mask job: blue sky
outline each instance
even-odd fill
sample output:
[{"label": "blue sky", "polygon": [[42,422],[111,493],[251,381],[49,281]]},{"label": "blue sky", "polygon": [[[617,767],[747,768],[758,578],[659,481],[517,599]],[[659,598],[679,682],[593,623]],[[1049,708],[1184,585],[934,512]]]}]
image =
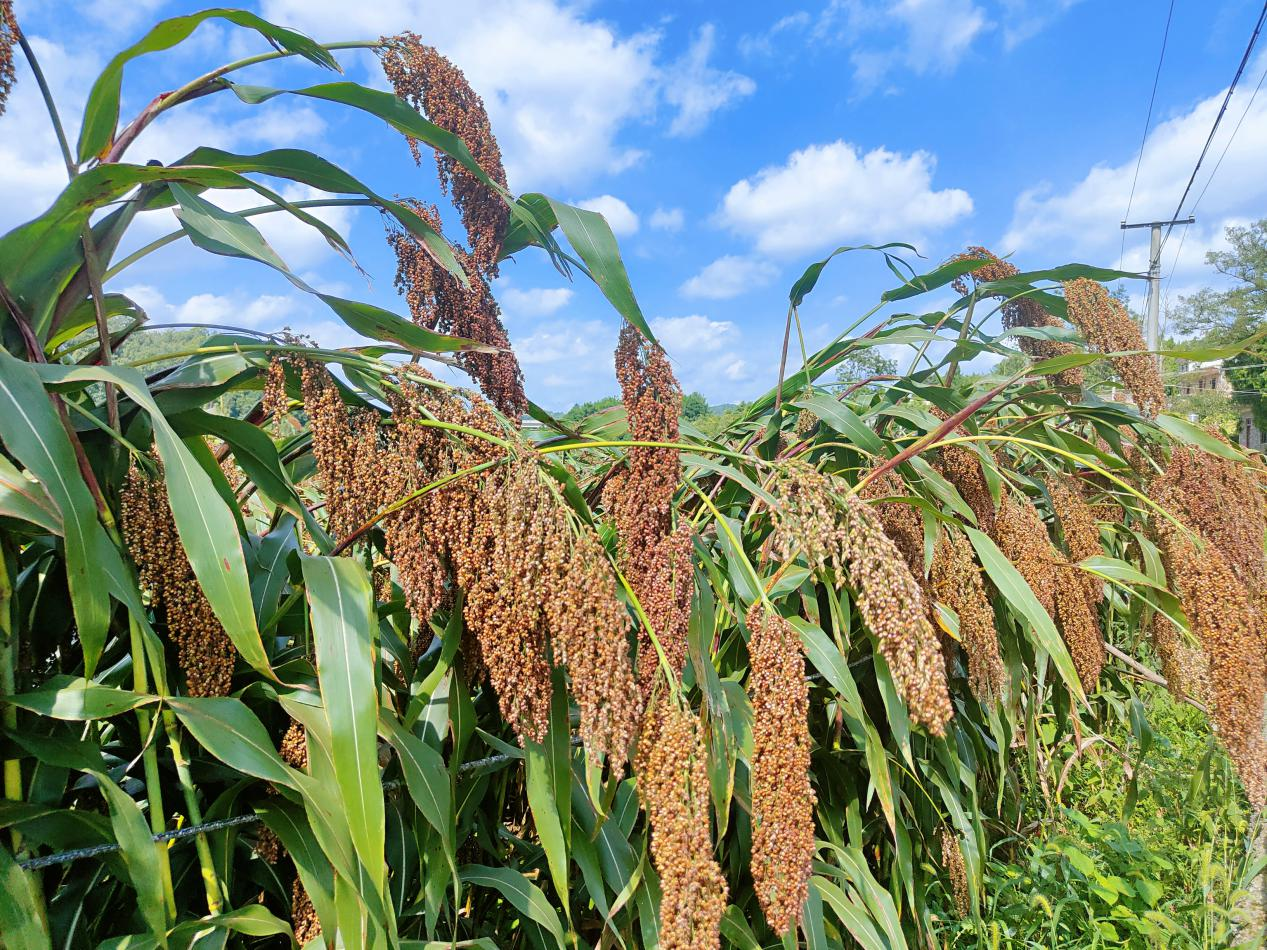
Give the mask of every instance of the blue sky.
[{"label": "blue sky", "polygon": [[[264,0],[252,10],[329,42],[414,30],[455,60],[487,102],[515,192],[540,191],[605,212],[619,236],[639,301],[675,361],[683,385],[719,402],[751,397],[772,385],[789,286],[805,265],[841,244],[903,240],[917,245],[928,267],[970,244],[984,244],[1028,269],[1076,260],[1115,266],[1166,14],[1166,0],[819,0],[797,4],[526,0],[361,0]],[[200,143],[247,153],[280,146],[312,148],[385,193],[434,198],[432,167],[415,168],[402,139],[374,121],[295,98],[247,108],[223,93],[174,110],[142,136],[128,157],[171,161]],[[1257,0],[1178,1],[1131,211],[1132,220],[1172,213],[1260,9]],[[592,287],[563,280],[538,253],[527,252],[505,265],[496,290],[533,399],[554,410],[615,391],[611,360],[619,320]],[[262,267],[198,254],[181,241],[117,276],[111,288],[133,295],[156,322],[196,320],[275,329],[288,325],[335,346],[356,342],[323,308]],[[1267,59],[1253,59],[1196,186],[1198,225],[1166,246],[1167,301],[1214,279],[1202,256],[1221,243],[1222,228],[1267,215],[1267,93],[1249,102]],[[86,91],[108,57],[159,18],[196,9],[197,4],[141,0],[84,3],[16,0],[17,15],[36,46],[74,135]],[[347,235],[372,280],[368,283],[314,235],[276,216],[255,219],[291,267],[317,286],[405,312],[392,287],[393,264],[377,214],[342,210],[324,216]],[[33,84],[23,72],[0,127],[0,231],[32,217],[49,204],[65,177]],[[208,23],[183,47],[129,65],[124,90],[125,118],[154,96],[224,61],[264,50],[256,35]],[[868,308],[893,279],[876,256],[853,255],[833,265],[801,313],[811,345],[827,340]],[[313,68],[287,63],[239,75],[240,81],[295,86],[329,78]],[[349,79],[384,85],[371,55],[340,54]],[[171,214],[159,211],[138,226],[138,244],[173,229]],[[1146,235],[1131,231],[1123,263],[1129,270],[1146,267]],[[1208,188],[1205,180],[1243,114],[1241,126]],[[235,193],[214,196],[228,208],[254,204]]]}]

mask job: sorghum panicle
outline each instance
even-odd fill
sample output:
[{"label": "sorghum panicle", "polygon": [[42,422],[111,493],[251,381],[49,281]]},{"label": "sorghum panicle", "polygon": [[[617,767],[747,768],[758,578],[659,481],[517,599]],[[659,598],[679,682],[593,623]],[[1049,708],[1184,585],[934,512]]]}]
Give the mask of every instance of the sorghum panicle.
[{"label": "sorghum panicle", "polygon": [[1267,663],[1264,656],[1259,614],[1219,550],[1209,543],[1202,550],[1183,530],[1163,519],[1158,519],[1157,530],[1167,577],[1180,596],[1186,614],[1208,661],[1208,681],[1212,715],[1219,735],[1240,776],[1250,801],[1260,808],[1267,797],[1267,749],[1263,737],[1264,690],[1267,685]]},{"label": "sorghum panicle", "polygon": [[14,12],[12,0],[0,0],[0,115],[4,114],[7,102],[15,81],[14,47],[18,42],[20,31]]},{"label": "sorghum panicle", "polygon": [[[468,339],[496,348],[496,352],[463,351],[457,354],[458,363],[478,384],[486,396],[507,416],[518,419],[527,408],[522,372],[501,319],[500,311],[486,276],[480,271],[473,255],[459,247],[453,248],[454,255],[467,275],[469,286],[465,286],[442,266],[418,240],[394,219],[388,218],[387,239],[398,259],[394,285],[406,298],[413,322],[428,329]],[[441,234],[441,221],[436,207],[405,198],[402,203],[413,210],[437,232]]]},{"label": "sorghum panicle", "polygon": [[148,592],[154,607],[163,609],[170,637],[177,644],[179,664],[185,676],[187,694],[196,697],[225,696],[230,690],[236,655],[232,642],[223,629],[195,576],[177,532],[169,504],[166,485],[161,476],[151,478],[133,465],[122,492],[121,509],[123,534],[130,553],[137,566],[141,588]]},{"label": "sorghum panicle", "polygon": [[1163,385],[1153,356],[1144,352],[1146,345],[1138,326],[1122,304],[1110,296],[1104,286],[1093,280],[1079,278],[1063,284],[1070,319],[1093,347],[1104,353],[1134,351],[1127,355],[1110,357],[1114,368],[1142,413],[1151,418],[1166,407],[1166,399]]},{"label": "sorghum panicle", "polygon": [[[940,446],[938,465],[943,476],[952,484],[976,517],[978,526],[984,532],[991,533],[996,515],[994,501],[983,470],[981,457],[969,447],[961,444]],[[962,434],[964,430],[960,429],[953,430],[956,435]]]},{"label": "sorghum panicle", "polygon": [[952,897],[956,914],[962,919],[966,919],[971,913],[971,895],[968,881],[966,865],[958,836],[947,826],[943,826],[941,833],[942,864],[950,880]]},{"label": "sorghum panicle", "polygon": [[858,609],[888,662],[896,687],[908,705],[912,719],[939,736],[953,714],[938,637],[928,619],[922,587],[896,543],[887,535],[879,512],[804,461],[786,461],[773,484],[781,503],[773,510],[773,548],[785,561],[800,550],[814,568],[833,571],[837,587],[847,578],[857,592]]},{"label": "sorghum panicle", "polygon": [[944,535],[936,548],[932,564],[932,585],[937,598],[954,610],[958,616],[960,641],[968,660],[969,686],[974,696],[983,703],[997,701],[1005,695],[1009,676],[1001,656],[994,614],[969,541],[963,534]]},{"label": "sorghum panicle", "polygon": [[[1063,326],[1059,318],[1047,311],[1037,299],[1027,295],[1004,303],[1001,311],[1004,328],[1010,330],[1018,327],[1041,328],[1054,328]],[[1002,280],[1018,275],[1019,271],[1012,263],[1000,259],[983,246],[968,247],[967,252],[956,256],[954,260],[980,259],[988,262],[966,275],[974,284]],[[1017,342],[1022,352],[1037,361],[1076,352],[1076,347],[1066,342],[1018,336]],[[1059,386],[1081,387],[1084,379],[1082,367],[1073,367],[1056,374],[1054,378]],[[951,284],[961,295],[968,292],[968,284],[962,276]]]},{"label": "sorghum panicle", "polygon": [[[1096,512],[1083,496],[1081,486],[1075,478],[1050,478],[1047,483],[1048,491],[1071,562],[1078,563],[1104,553],[1101,541]],[[1093,609],[1097,608],[1103,597],[1103,583],[1086,571],[1077,571],[1076,575]]]},{"label": "sorghum panicle", "polygon": [[996,519],[992,539],[1007,559],[1015,566],[1045,611],[1051,616],[1055,617],[1056,557],[1046,529],[1035,507],[1026,497],[1017,493],[1004,493]]},{"label": "sorghum panicle", "polygon": [[[925,544],[923,518],[919,509],[912,505],[899,502],[884,502],[871,505],[881,519],[885,532],[895,544],[906,560],[913,574],[918,578],[923,577],[925,570]],[[879,498],[904,496],[912,494],[895,471],[889,470],[879,477],[869,481],[860,493],[863,499],[869,501]]]},{"label": "sorghum panicle", "polygon": [[1171,693],[1178,698],[1189,697],[1205,704],[1209,702],[1209,662],[1199,646],[1193,646],[1185,641],[1180,630],[1166,617],[1159,612],[1154,612],[1150,625],[1150,639],[1161,661],[1161,671]]},{"label": "sorghum panicle", "polygon": [[296,942],[301,948],[320,937],[322,932],[321,924],[311,900],[300,878],[296,875],[292,888],[292,925]]},{"label": "sorghum panicle", "polygon": [[[673,500],[680,478],[678,449],[632,445],[627,452],[627,469],[614,473],[603,489],[603,499],[615,522],[619,540],[619,562],[674,672],[682,670],[685,660],[690,601],[693,592],[692,541],[689,525],[673,528]],[[682,392],[662,347],[646,340],[636,328],[626,322],[621,329],[615,354],[615,365],[632,441],[677,442]],[[638,667],[644,698],[649,697],[659,663],[647,630],[639,632]]]},{"label": "sorghum panicle", "polygon": [[1056,621],[1084,690],[1089,693],[1094,691],[1098,684],[1105,656],[1102,632],[1099,625],[1097,612],[1086,595],[1083,580],[1087,575],[1079,569],[1066,563],[1056,564],[1054,600]]},{"label": "sorghum panicle", "polygon": [[937,635],[929,622],[920,587],[895,544],[885,535],[879,516],[855,494],[844,495],[844,548],[853,585],[858,593],[858,608],[864,620],[876,637],[898,691],[907,704],[913,721],[924,724],[935,735],[941,735],[953,714]]},{"label": "sorghum panicle", "polygon": [[[379,54],[383,69],[397,96],[410,103],[436,125],[461,139],[482,171],[504,190],[507,185],[500,150],[493,134],[484,104],[459,68],[416,35],[408,32],[385,39]],[[435,158],[442,189],[451,194],[466,229],[473,267],[486,279],[494,278],[510,210],[503,199],[453,158],[436,149]],[[409,146],[416,162],[421,158],[417,141],[409,138]]]},{"label": "sorghum panicle", "polygon": [[750,670],[748,688],[753,710],[753,749],[751,763],[752,841],[752,873],[756,895],[768,923],[778,934],[788,933],[799,923],[809,884],[814,854],[814,807],[816,799],[810,780],[810,738],[808,722],[808,686],[799,634],[786,619],[756,602],[748,612]]},{"label": "sorghum panicle", "polygon": [[647,713],[639,742],[637,768],[639,795],[646,810],[651,831],[651,856],[662,886],[659,943],[666,950],[716,950],[720,943],[720,920],[727,903],[728,887],[713,854],[705,746],[696,715],[661,698]]}]

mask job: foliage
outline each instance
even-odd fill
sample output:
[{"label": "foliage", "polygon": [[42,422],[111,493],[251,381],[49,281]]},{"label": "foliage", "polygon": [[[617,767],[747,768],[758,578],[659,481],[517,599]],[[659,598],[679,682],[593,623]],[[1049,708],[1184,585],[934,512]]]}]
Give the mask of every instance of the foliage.
[{"label": "foliage", "polygon": [[707,398],[698,392],[693,392],[683,396],[681,417],[687,421],[696,422],[711,411]]},{"label": "foliage", "polygon": [[1060,763],[1060,772],[1068,771],[1061,805],[1037,788],[1027,789],[1021,832],[996,841],[985,869],[985,926],[962,922],[941,934],[951,946],[1068,947],[1131,946],[1206,947],[1231,945],[1247,923],[1236,911],[1262,861],[1252,862],[1246,844],[1257,828],[1237,784],[1233,767],[1218,747],[1203,714],[1157,690],[1149,690],[1121,707],[1130,714],[1117,721],[1078,758]]},{"label": "foliage", "polygon": [[596,400],[588,401],[575,404],[565,413],[558,417],[560,422],[569,425],[574,425],[589,416],[606,409],[621,406],[621,400],[615,396],[609,396]]},{"label": "foliage", "polygon": [[1206,252],[1206,263],[1234,283],[1226,289],[1205,288],[1190,296],[1180,298],[1172,318],[1177,332],[1213,343],[1234,343],[1249,337],[1260,329],[1267,310],[1267,218],[1244,226],[1229,225],[1224,232],[1229,249]]},{"label": "foliage", "polygon": [[847,386],[863,382],[874,376],[888,376],[897,373],[897,360],[884,355],[878,348],[868,348],[854,351],[844,356],[836,366],[835,373],[838,382]]},{"label": "foliage", "polygon": [[[987,910],[986,855],[1019,825],[1020,788],[1055,780],[1053,752],[1114,721],[1137,669],[1104,653],[1148,659],[1147,629],[1168,677],[1207,667],[1212,715],[1255,805],[1261,804],[1265,752],[1242,698],[1261,696],[1267,673],[1249,605],[1262,600],[1261,489],[1242,455],[1191,424],[1050,384],[1055,374],[1110,361],[1065,322],[1122,336],[1119,311],[1077,312],[1115,272],[1079,263],[986,279],[997,259],[974,254],[916,273],[897,244],[836,252],[880,255],[899,278],[877,305],[755,400],[708,425],[678,427],[683,394],[636,301],[612,234],[602,217],[537,194],[510,196],[483,108],[457,69],[414,36],[328,46],[240,11],[218,9],[167,20],[111,61],[92,88],[76,147],[63,143],[71,181],[47,212],[0,238],[0,673],[5,799],[0,805],[0,935],[7,946],[185,947],[207,939],[254,945],[609,947],[793,945],[884,948],[926,945],[946,922],[936,896],[955,880],[956,913],[976,924]],[[125,154],[140,130],[186,102],[231,91],[246,108],[282,94],[363,110],[433,151],[466,230],[466,246],[440,235],[436,208],[362,182],[305,150],[237,156],[205,147],[167,166],[129,164]],[[526,402],[490,289],[500,260],[540,249],[566,274],[592,278],[624,321],[615,361],[623,405],[528,442],[518,432]],[[264,265],[327,306],[368,345],[333,350],[225,327],[136,356],[111,345],[145,316],[112,282],[132,262],[186,237],[200,249]],[[287,268],[249,220],[256,214],[291,214],[350,254],[343,237],[277,192],[279,178],[329,193],[318,204],[370,204],[385,214],[410,317],[316,291]],[[128,62],[179,43],[210,18],[243,30],[264,52],[191,81],[120,125],[118,96]],[[284,92],[235,82],[248,64],[296,56],[327,70],[344,47],[382,53],[396,95],[342,80]],[[1014,378],[971,381],[954,372],[976,354],[1015,357],[1010,338],[983,334],[977,311],[1016,305],[1015,335],[1069,348]],[[847,394],[824,378],[886,345],[913,346],[926,357],[914,373]],[[175,207],[181,230],[118,260],[138,212]],[[439,383],[419,358],[456,362],[484,395]],[[226,186],[259,195],[254,214],[226,211],[208,197]],[[795,310],[831,259],[812,264],[790,293]],[[235,419],[207,411],[229,395],[251,405]],[[1111,358],[1148,384],[1151,361]],[[95,332],[87,353],[62,347]],[[57,851],[103,846],[64,862]]]}]

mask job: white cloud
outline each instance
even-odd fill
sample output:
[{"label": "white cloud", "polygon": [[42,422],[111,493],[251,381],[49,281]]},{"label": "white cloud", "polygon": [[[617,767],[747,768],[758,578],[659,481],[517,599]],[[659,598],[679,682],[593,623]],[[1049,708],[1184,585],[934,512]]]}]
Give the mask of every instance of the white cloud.
[{"label": "white cloud", "polygon": [[737,333],[735,325],[729,321],[717,321],[701,315],[689,315],[681,317],[659,317],[651,319],[651,327],[660,343],[672,357],[678,358],[703,352],[714,352],[724,347]]},{"label": "white cloud", "polygon": [[555,313],[567,305],[575,293],[570,288],[528,288],[506,287],[505,289],[495,288],[501,308],[508,316],[547,316]]},{"label": "white cloud", "polygon": [[723,379],[729,383],[741,383],[749,380],[748,365],[736,349],[741,343],[741,333],[733,322],[710,319],[706,316],[696,314],[678,317],[658,317],[651,320],[651,328],[673,362],[684,391],[699,390],[714,398],[728,398],[733,391],[733,387],[718,387],[718,380]]},{"label": "white cloud", "polygon": [[1000,0],[1003,17],[1003,37],[1005,49],[1009,51],[1040,32],[1082,0]]},{"label": "white cloud", "polygon": [[866,94],[881,86],[892,72],[903,69],[915,75],[945,74],[953,70],[970,50],[975,40],[992,26],[984,10],[972,0],[897,0],[891,3],[872,0],[831,0],[815,25],[814,32],[817,37],[831,39],[853,47],[851,58],[859,94]]},{"label": "white cloud", "polygon": [[306,304],[296,297],[287,295],[249,295],[242,293],[220,295],[209,293],[198,293],[176,303],[169,301],[163,292],[152,286],[143,284],[126,287],[120,292],[133,300],[146,311],[151,323],[159,325],[169,323],[212,323],[275,332],[310,313]]},{"label": "white cloud", "polygon": [[[1267,165],[1267,98],[1256,97],[1248,113],[1244,113],[1252,90],[1240,89],[1234,96],[1184,210],[1185,214],[1204,190],[1197,212],[1198,223],[1185,235],[1177,227],[1163,250],[1163,274],[1175,273],[1175,282],[1213,279],[1213,271],[1203,265],[1205,251],[1222,245],[1224,227],[1244,223],[1250,212],[1267,202],[1267,179],[1261,172]],[[1122,247],[1120,224],[1135,171],[1136,155],[1121,155],[1116,163],[1097,164],[1071,185],[1042,182],[1024,191],[1017,200],[1011,224],[998,249],[1002,252],[1021,251],[1030,257],[1057,260],[1077,259],[1116,264]],[[1170,218],[1227,90],[1220,90],[1158,126],[1148,135],[1131,206],[1131,221],[1163,220]],[[1128,270],[1147,269],[1148,231],[1127,231],[1123,267]],[[1209,178],[1243,113],[1245,117],[1214,178]],[[1260,57],[1253,69],[1263,70],[1267,57]],[[1182,245],[1182,258],[1174,262]]]},{"label": "white cloud", "polygon": [[778,268],[769,262],[755,257],[732,255],[725,255],[713,261],[681,285],[680,292],[688,298],[721,299],[731,299],[751,289],[768,285],[778,273]]},{"label": "white cloud", "polygon": [[742,179],[730,188],[719,212],[720,221],[733,231],[754,238],[758,249],[773,254],[794,254],[844,241],[913,240],[951,224],[973,211],[972,198],[962,189],[933,190],[932,179],[937,159],[923,150],[906,155],[878,147],[862,155],[855,145],[839,140],[825,145],[812,145],[791,154],[784,165],[764,168],[753,177]]},{"label": "white cloud", "polygon": [[773,54],[775,41],[784,33],[797,33],[806,29],[811,24],[811,17],[807,11],[799,11],[782,17],[774,22],[769,29],[761,33],[747,34],[741,37],[737,45],[742,55],[749,57],[768,56]]},{"label": "white cloud", "polygon": [[[527,367],[555,364],[565,361],[579,370],[584,366],[605,365],[610,369],[615,343],[615,333],[604,321],[590,320],[581,322],[557,321],[539,327],[525,339],[514,341],[514,348],[520,363]],[[609,337],[611,345],[607,345]]]},{"label": "white cloud", "polygon": [[413,28],[458,64],[484,100],[502,148],[512,189],[519,191],[556,186],[629,167],[641,153],[618,141],[620,130],[630,122],[650,114],[654,106],[657,69],[654,59],[658,36],[650,32],[621,36],[612,25],[586,16],[581,8],[551,0],[476,0],[459,5],[432,0],[384,0],[350,5],[343,0],[264,0],[263,9],[267,18],[294,25],[326,40],[363,35],[390,35]]},{"label": "white cloud", "polygon": [[684,227],[684,214],[681,208],[674,208],[666,209],[658,206],[650,216],[649,223],[653,229],[671,232],[678,232]]},{"label": "white cloud", "polygon": [[754,92],[757,86],[752,79],[732,71],[720,70],[709,65],[715,42],[715,25],[708,23],[701,27],[684,56],[666,71],[664,94],[666,101],[678,109],[669,129],[670,135],[683,136],[695,134],[703,128],[715,112]]},{"label": "white cloud", "polygon": [[599,213],[606,219],[614,234],[618,236],[628,236],[637,232],[640,224],[638,215],[621,199],[609,194],[606,194],[577,202],[578,207]]}]

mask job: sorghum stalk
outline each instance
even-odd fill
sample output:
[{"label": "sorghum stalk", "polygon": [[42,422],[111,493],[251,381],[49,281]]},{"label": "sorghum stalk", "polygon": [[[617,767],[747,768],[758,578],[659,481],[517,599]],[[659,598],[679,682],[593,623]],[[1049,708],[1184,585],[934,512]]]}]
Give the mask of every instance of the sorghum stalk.
[{"label": "sorghum stalk", "polygon": [[[173,712],[168,707],[162,710],[162,719],[183,795],[190,823],[194,825],[201,825],[203,820],[194,785],[189,770],[189,762],[184,753],[181,743],[179,726]],[[200,832],[195,838],[195,845],[207,898],[209,916],[217,916],[224,910],[218,879],[206,834]]]},{"label": "sorghum stalk", "polygon": [[[151,831],[155,836],[166,831],[161,779],[159,772],[156,745],[148,740],[154,724],[151,711],[142,707],[136,710],[140,738],[145,744],[142,756]],[[136,693],[145,694],[149,691],[145,654],[139,624],[130,615],[129,620],[130,638],[133,672],[133,688]],[[169,855],[167,848],[159,848],[159,861],[165,899],[167,903],[169,919],[174,920],[177,912],[171,875]]]},{"label": "sorghum stalk", "polygon": [[[9,568],[11,550],[7,539],[0,539],[0,695],[9,696],[15,694],[15,662],[17,654],[17,632],[12,610],[13,586]],[[23,800],[20,765],[19,759],[5,759],[3,766],[4,797],[9,800],[16,801]],[[5,729],[14,730],[17,726],[17,707],[7,702],[0,712],[0,723]],[[20,833],[14,828],[10,833],[15,852],[19,849],[21,840]]]}]

